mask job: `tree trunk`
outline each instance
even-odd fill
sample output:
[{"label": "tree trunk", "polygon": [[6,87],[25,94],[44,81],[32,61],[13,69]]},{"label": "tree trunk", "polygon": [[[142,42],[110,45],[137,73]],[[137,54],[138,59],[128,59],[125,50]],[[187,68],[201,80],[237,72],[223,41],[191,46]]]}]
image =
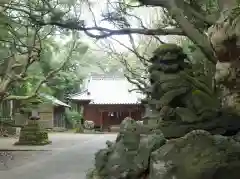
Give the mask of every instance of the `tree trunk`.
[{"label": "tree trunk", "polygon": [[[222,11],[221,16],[215,25],[209,29],[209,38],[210,40],[218,60],[216,65],[216,69],[215,78],[217,83],[221,86],[222,92],[222,103],[223,107],[227,109],[228,111],[231,110],[239,114],[240,114],[240,53],[240,8],[236,9],[237,5],[236,0],[219,0],[219,6]],[[233,13],[235,14],[233,17]]]}]

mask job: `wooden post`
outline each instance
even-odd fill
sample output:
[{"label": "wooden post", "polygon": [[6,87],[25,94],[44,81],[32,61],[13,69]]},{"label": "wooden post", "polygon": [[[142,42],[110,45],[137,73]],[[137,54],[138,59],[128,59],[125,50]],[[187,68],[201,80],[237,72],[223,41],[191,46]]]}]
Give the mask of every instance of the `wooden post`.
[{"label": "wooden post", "polygon": [[10,117],[12,121],[13,119],[13,111],[14,109],[13,106],[14,108],[13,104],[13,100],[10,100]]},{"label": "wooden post", "polygon": [[129,117],[132,118],[131,113],[133,112],[131,110],[127,111],[129,112]]},{"label": "wooden post", "polygon": [[103,113],[104,112],[100,111],[100,124],[101,132],[103,129]]}]

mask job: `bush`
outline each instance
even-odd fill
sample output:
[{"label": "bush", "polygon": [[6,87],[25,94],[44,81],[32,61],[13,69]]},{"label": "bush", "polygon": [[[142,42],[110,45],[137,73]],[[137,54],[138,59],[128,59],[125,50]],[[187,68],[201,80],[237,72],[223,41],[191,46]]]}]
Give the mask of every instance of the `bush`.
[{"label": "bush", "polygon": [[82,116],[79,112],[71,110],[66,110],[66,114],[65,112],[67,122],[69,122],[71,124],[76,124],[76,122],[83,120],[82,117]]}]

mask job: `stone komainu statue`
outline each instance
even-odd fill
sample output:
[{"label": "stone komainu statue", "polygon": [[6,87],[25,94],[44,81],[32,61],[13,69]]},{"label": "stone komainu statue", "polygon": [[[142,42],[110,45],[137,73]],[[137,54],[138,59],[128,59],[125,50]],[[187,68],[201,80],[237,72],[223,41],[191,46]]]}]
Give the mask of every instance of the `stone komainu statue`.
[{"label": "stone komainu statue", "polygon": [[177,117],[184,121],[189,122],[193,122],[200,121],[206,119],[215,115],[216,110],[219,106],[218,105],[217,98],[213,98],[213,91],[202,81],[190,75],[195,73],[191,71],[191,66],[187,63],[185,61],[187,57],[183,52],[182,48],[174,44],[165,44],[156,49],[153,56],[150,60],[152,64],[149,69],[151,86],[150,92],[151,94],[151,98],[148,103],[153,106],[156,110],[160,111],[161,118],[166,120],[167,118],[171,118],[170,113],[174,119]]},{"label": "stone komainu statue", "polygon": [[149,105],[157,115],[153,115],[153,117],[148,117],[147,124],[161,130],[166,138],[173,138],[180,137],[193,130],[198,129],[206,130],[214,134],[221,134],[226,135],[234,133],[240,129],[240,121],[238,116],[234,114],[230,114],[223,111],[220,106],[220,102],[217,95],[214,91],[211,85],[207,83],[206,76],[193,70],[192,65],[185,62],[187,57],[183,52],[182,48],[174,44],[163,44],[154,53],[152,58],[150,59],[151,65],[149,68],[151,86],[149,90],[150,97],[147,101]]}]

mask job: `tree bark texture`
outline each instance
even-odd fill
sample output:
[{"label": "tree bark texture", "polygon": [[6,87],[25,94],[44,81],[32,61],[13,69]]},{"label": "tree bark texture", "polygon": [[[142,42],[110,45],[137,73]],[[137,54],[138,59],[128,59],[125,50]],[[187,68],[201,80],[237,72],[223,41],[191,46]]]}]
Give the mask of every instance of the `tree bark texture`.
[{"label": "tree bark texture", "polygon": [[217,56],[218,61],[216,65],[216,71],[215,78],[217,83],[221,86],[222,90],[222,106],[228,110],[231,110],[239,114],[240,114],[240,58],[240,8],[239,8],[236,0],[219,0],[218,2],[221,9],[221,15],[219,19],[216,24],[209,28],[208,32],[210,41],[215,52],[216,58]]}]

